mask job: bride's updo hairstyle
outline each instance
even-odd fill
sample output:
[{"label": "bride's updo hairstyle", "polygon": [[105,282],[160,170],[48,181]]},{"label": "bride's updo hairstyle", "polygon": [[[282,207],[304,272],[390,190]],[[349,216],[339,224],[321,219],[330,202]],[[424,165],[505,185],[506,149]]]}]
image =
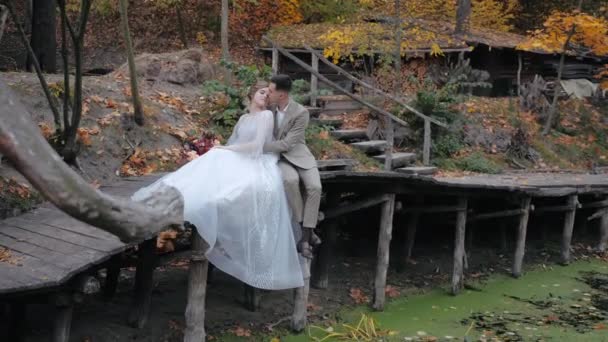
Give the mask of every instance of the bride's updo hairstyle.
[{"label": "bride's updo hairstyle", "polygon": [[250,87],[247,97],[249,101],[250,102],[253,98],[257,92],[260,89],[269,87],[269,83],[266,81],[262,80],[258,80],[255,84]]}]

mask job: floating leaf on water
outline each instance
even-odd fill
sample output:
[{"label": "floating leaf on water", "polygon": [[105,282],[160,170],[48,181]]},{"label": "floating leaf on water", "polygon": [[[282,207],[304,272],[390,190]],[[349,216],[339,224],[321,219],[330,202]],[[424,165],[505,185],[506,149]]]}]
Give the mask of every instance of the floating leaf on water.
[{"label": "floating leaf on water", "polygon": [[418,331],[417,334],[419,336],[426,336],[427,334],[426,332],[422,331]]}]

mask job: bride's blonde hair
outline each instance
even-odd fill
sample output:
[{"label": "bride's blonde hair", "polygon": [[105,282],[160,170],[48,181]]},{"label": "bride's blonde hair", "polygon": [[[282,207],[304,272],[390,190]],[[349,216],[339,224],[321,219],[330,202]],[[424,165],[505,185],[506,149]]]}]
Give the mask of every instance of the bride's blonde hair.
[{"label": "bride's blonde hair", "polygon": [[258,80],[255,84],[251,86],[247,95],[247,99],[249,100],[249,104],[257,92],[260,89],[269,87],[269,83],[266,81],[262,80]]}]

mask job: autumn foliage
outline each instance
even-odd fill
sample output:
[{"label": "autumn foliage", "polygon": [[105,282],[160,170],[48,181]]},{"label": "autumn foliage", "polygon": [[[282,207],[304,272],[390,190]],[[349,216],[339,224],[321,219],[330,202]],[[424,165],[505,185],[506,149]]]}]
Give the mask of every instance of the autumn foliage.
[{"label": "autumn foliage", "polygon": [[569,35],[572,31],[572,36],[568,45],[568,52],[572,53],[576,50],[583,52],[589,52],[595,55],[602,56],[608,54],[608,21],[604,18],[598,17],[582,12],[576,11],[572,13],[564,12],[554,12],[545,22],[543,28],[532,32],[527,40],[518,46],[520,49],[532,51],[542,51],[554,53],[561,53],[563,50]]},{"label": "autumn foliage", "polygon": [[298,23],[302,21],[302,16],[299,10],[299,0],[261,0],[257,1],[247,1],[238,3],[236,7],[229,17],[229,26],[231,37],[236,40],[252,41],[256,41],[269,29],[273,26],[289,25]]}]

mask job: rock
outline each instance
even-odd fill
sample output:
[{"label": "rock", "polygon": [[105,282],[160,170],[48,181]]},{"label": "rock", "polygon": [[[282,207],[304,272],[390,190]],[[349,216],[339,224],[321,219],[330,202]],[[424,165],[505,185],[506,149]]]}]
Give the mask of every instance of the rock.
[{"label": "rock", "polygon": [[[195,85],[214,78],[217,73],[212,62],[208,58],[202,49],[191,49],[174,52],[159,54],[144,54],[137,56],[135,60],[138,76],[147,80],[158,82],[168,82],[181,85]],[[125,63],[116,72],[124,75],[128,75],[128,67]]]}]

